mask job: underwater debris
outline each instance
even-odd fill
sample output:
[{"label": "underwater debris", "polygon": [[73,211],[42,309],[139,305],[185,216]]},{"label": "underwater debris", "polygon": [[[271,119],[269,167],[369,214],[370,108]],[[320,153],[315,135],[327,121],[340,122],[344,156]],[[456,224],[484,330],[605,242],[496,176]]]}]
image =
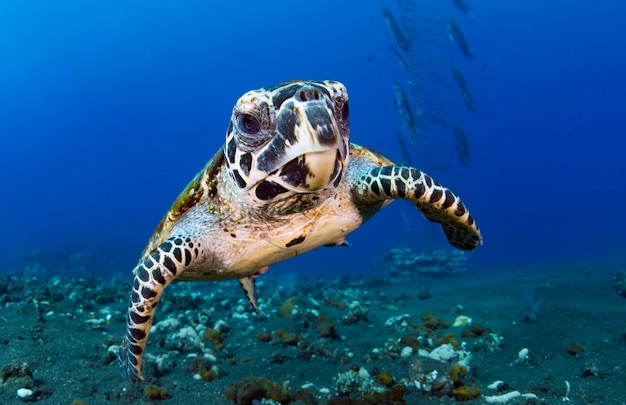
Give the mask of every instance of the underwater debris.
[{"label": "underwater debris", "polygon": [[[477,398],[480,394],[480,390],[472,379],[470,372],[471,353],[466,350],[465,343],[460,344],[451,332],[438,339],[433,343],[437,345],[431,352],[422,348],[418,349],[418,355],[409,363],[409,379],[419,391],[440,396],[445,395],[454,398],[458,401],[465,401]],[[432,338],[429,338],[429,345],[433,346]]]},{"label": "underwater debris", "polygon": [[434,340],[435,345],[440,346],[447,345],[451,345],[452,347],[455,351],[460,349],[461,345],[456,338],[453,333],[447,333],[441,337]]},{"label": "underwater debris", "polygon": [[394,247],[387,251],[384,256],[383,260],[386,267],[386,278],[392,282],[399,282],[409,280],[418,276],[441,277],[445,277],[464,274],[465,272],[466,256],[451,250],[438,250],[414,252],[410,248],[404,247]]},{"label": "underwater debris", "polygon": [[479,387],[475,384],[471,384],[473,385],[465,386],[466,385],[456,388],[452,388],[452,395],[457,402],[469,401],[473,400],[479,397],[481,393]]},{"label": "underwater debris", "polygon": [[291,318],[297,315],[298,313],[298,309],[295,301],[296,301],[297,297],[295,296],[291,296],[283,302],[280,308],[280,313],[283,317],[287,318]]},{"label": "underwater debris", "polygon": [[448,329],[450,326],[450,324],[439,317],[431,313],[427,312],[423,314],[422,313],[421,317],[424,327],[431,330],[442,329]]},{"label": "underwater debris", "polygon": [[571,383],[570,385],[569,381],[565,380],[565,385],[566,387],[565,392],[561,400],[563,401],[561,402],[569,402],[570,400],[569,396],[571,389]]},{"label": "underwater debris", "polygon": [[499,395],[485,396],[483,397],[486,403],[506,403],[512,399],[519,398],[523,398],[529,400],[536,400],[539,398],[535,394],[531,393],[525,393],[523,394],[516,390]]},{"label": "underwater debris", "polygon": [[420,286],[417,296],[418,300],[426,300],[432,298],[432,294],[431,293],[432,287],[430,286]]},{"label": "underwater debris", "polygon": [[399,25],[394,17],[388,9],[383,8],[383,16],[385,20],[386,24],[392,33],[398,45],[406,52],[411,48],[412,44],[409,40],[404,34]]},{"label": "underwater debris", "polygon": [[[478,324],[471,324],[471,319],[470,317],[465,327],[461,333],[461,337],[469,337],[474,338],[484,336],[494,332],[489,328],[487,328],[482,325]],[[456,320],[455,323],[456,325]]]},{"label": "underwater debris", "polygon": [[518,353],[518,357],[516,361],[515,360],[516,363],[520,362],[524,362],[528,360],[529,358],[529,349],[527,348],[521,348]]},{"label": "underwater debris", "polygon": [[271,341],[272,337],[270,333],[267,331],[261,331],[257,333],[256,338],[258,340],[262,342],[267,342]]},{"label": "underwater debris", "polygon": [[577,356],[580,354],[585,351],[585,349],[583,345],[577,342],[573,342],[566,348],[566,352],[570,355],[573,356]]},{"label": "underwater debris", "polygon": [[346,325],[354,324],[360,321],[364,321],[367,322],[368,320],[367,316],[369,312],[369,306],[362,304],[358,301],[353,301],[349,306],[349,310],[348,314],[342,317],[342,323]]},{"label": "underwater debris", "polygon": [[16,393],[19,398],[23,400],[29,400],[31,396],[32,398],[33,392],[31,389],[25,388],[21,388],[17,390],[17,393]]},{"label": "underwater debris", "polygon": [[472,318],[469,317],[464,315],[461,315],[456,317],[454,321],[452,326],[454,327],[467,326],[471,327],[472,322]]},{"label": "underwater debris", "polygon": [[395,326],[393,325],[399,324],[406,321],[410,316],[410,314],[406,313],[405,314],[397,315],[390,318],[386,320],[384,324],[387,326]]},{"label": "underwater debris", "polygon": [[220,369],[216,363],[218,359],[213,356],[212,358],[202,356],[204,357],[192,357],[188,359],[187,366],[188,370],[193,374],[193,378],[210,382],[218,378],[224,377],[227,374],[222,370]]},{"label": "underwater debris", "polygon": [[225,396],[236,404],[245,405],[252,405],[256,403],[262,403],[261,400],[270,400],[279,403],[289,403],[289,392],[283,390],[277,382],[261,377],[251,376],[232,383]]},{"label": "underwater debris", "polygon": [[0,386],[2,390],[11,391],[21,400],[25,402],[35,402],[49,397],[52,393],[45,387],[40,387],[38,381],[33,376],[33,372],[28,363],[22,363],[17,360],[3,366],[0,370]]},{"label": "underwater debris", "polygon": [[161,400],[166,399],[170,397],[168,390],[165,388],[154,384],[150,384],[145,386],[143,392],[146,397],[152,400]]},{"label": "underwater debris", "polygon": [[445,343],[439,346],[438,346],[430,352],[423,349],[419,351],[419,356],[424,356],[437,361],[444,362],[449,362],[458,359],[464,358],[466,355],[466,353],[455,350],[454,346],[449,343]]},{"label": "underwater debris", "polygon": [[457,84],[457,86],[462,96],[464,103],[469,110],[479,115],[479,113],[476,109],[474,105],[473,97],[468,88],[467,83],[465,79],[459,70],[453,67],[453,76]]},{"label": "underwater debris", "polygon": [[0,385],[6,384],[8,380],[13,379],[19,380],[19,383],[26,387],[31,388],[34,386],[33,374],[28,363],[23,363],[16,361],[14,361],[0,368]]},{"label": "underwater debris", "polygon": [[466,39],[457,22],[452,18],[447,19],[447,29],[448,35],[451,41],[456,44],[458,48],[465,57],[472,60],[474,56],[470,50],[469,45]]},{"label": "underwater debris", "polygon": [[598,367],[594,364],[586,364],[582,371],[580,375],[581,378],[595,377],[595,376],[599,377],[603,379],[606,378],[606,373],[601,372]]},{"label": "underwater debris", "polygon": [[454,134],[457,151],[457,154],[460,164],[465,167],[469,166],[471,157],[471,154],[469,144],[469,140],[465,132],[459,123],[454,123]]},{"label": "underwater debris", "polygon": [[289,332],[283,329],[278,329],[273,333],[273,337],[280,341],[283,345],[288,346],[297,346],[300,341],[304,339],[303,337],[293,332]]},{"label": "underwater debris", "polygon": [[[349,397],[355,399],[365,399],[372,396],[385,393],[388,389],[386,385],[382,384],[378,378],[375,380],[365,368],[361,367],[356,370],[351,369],[343,373],[339,374],[336,378],[336,393],[341,397]],[[379,403],[377,402],[372,402],[366,401],[366,403]]]},{"label": "underwater debris", "polygon": [[338,339],[339,335],[337,332],[336,327],[324,314],[320,314],[317,318],[316,323],[316,331],[321,337],[333,339]]},{"label": "underwater debris", "polygon": [[504,387],[508,385],[504,381],[500,380],[495,380],[495,381],[488,385],[487,388],[492,390],[501,391],[502,391]]},{"label": "underwater debris", "polygon": [[512,399],[522,396],[520,395],[522,394],[518,391],[512,391],[510,392],[498,395],[484,396],[484,400],[488,403],[505,403]]}]

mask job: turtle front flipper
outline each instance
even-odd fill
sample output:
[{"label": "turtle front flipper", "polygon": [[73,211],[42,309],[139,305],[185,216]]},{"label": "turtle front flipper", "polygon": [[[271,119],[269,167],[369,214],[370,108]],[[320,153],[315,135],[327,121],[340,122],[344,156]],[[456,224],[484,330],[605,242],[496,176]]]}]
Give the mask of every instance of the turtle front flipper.
[{"label": "turtle front flipper", "polygon": [[427,219],[440,224],[450,244],[455,247],[464,250],[473,250],[478,244],[482,244],[482,236],[471,215],[459,198],[448,189],[435,182],[430,176],[412,167],[396,166],[376,166],[361,176],[360,180],[354,189],[358,194],[359,198],[379,203],[386,200],[399,198],[411,200]]},{"label": "turtle front flipper", "polygon": [[143,260],[134,270],[133,288],[126,320],[126,335],[122,342],[119,352],[119,360],[123,375],[132,382],[143,380],[142,368],[143,354],[150,331],[155,311],[163,291],[192,261],[196,254],[190,240],[177,236],[166,240],[150,253]]}]

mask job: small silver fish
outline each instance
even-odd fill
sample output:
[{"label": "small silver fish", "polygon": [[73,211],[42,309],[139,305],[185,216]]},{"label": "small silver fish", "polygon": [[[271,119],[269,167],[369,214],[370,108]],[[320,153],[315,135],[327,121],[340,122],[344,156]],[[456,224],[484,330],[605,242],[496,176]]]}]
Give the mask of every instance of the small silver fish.
[{"label": "small silver fish", "polygon": [[464,102],[467,108],[471,111],[479,115],[479,113],[475,108],[472,95],[469,90],[465,79],[457,68],[453,68],[453,74],[455,81],[456,81]]},{"label": "small silver fish", "polygon": [[473,59],[474,56],[470,50],[469,45],[465,37],[456,21],[452,18],[449,18],[447,22],[447,29],[448,35],[451,41],[456,44],[459,49],[463,55],[469,59]]},{"label": "small silver fish", "polygon": [[386,23],[390,30],[394,36],[398,44],[403,50],[407,52],[411,48],[412,44],[409,40],[404,34],[394,17],[389,10],[383,8],[383,15]]},{"label": "small silver fish", "polygon": [[457,151],[458,158],[461,165],[465,167],[469,166],[471,157],[470,150],[469,141],[467,136],[460,124],[456,123],[454,125],[454,134],[456,143]]},{"label": "small silver fish", "polygon": [[452,0],[452,1],[456,8],[460,10],[465,16],[469,15],[470,8],[468,4],[463,0]]},{"label": "small silver fish", "polygon": [[401,117],[405,128],[409,133],[411,138],[415,139],[419,136],[419,132],[416,125],[416,121],[411,107],[408,98],[406,94],[400,85],[396,82],[393,83],[396,105]]}]

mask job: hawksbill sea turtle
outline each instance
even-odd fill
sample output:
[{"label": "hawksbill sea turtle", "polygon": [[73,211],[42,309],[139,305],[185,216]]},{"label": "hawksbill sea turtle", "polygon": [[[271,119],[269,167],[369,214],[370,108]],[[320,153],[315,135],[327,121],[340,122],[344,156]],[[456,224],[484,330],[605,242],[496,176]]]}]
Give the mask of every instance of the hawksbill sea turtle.
[{"label": "hawksbill sea turtle", "polygon": [[450,244],[458,249],[473,250],[482,240],[481,233],[464,205],[456,195],[416,168],[400,166],[371,149],[350,143],[348,95],[344,85],[335,81],[294,81],[254,90],[243,95],[234,106],[224,145],[181,193],[154,231],[134,271],[134,279],[127,316],[126,335],[120,347],[119,356],[123,375],[131,381],[142,380],[142,360],[156,308],[164,289],[173,281],[238,279],[253,308],[258,312],[254,278],[266,272],[270,265],[322,246],[343,244],[346,236],[395,199],[409,199],[427,219],[440,224]]}]

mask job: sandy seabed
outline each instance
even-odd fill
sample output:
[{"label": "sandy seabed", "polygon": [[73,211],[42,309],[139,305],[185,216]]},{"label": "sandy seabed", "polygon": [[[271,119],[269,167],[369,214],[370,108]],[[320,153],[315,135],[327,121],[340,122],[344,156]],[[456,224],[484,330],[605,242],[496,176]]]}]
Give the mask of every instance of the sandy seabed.
[{"label": "sandy seabed", "polygon": [[[146,351],[145,381],[134,385],[123,380],[114,353],[124,333],[125,310],[131,280],[102,280],[83,275],[69,278],[0,275],[0,403],[85,404],[134,403],[192,404],[331,403],[342,404],[395,403],[402,404],[488,403],[488,398],[518,392],[507,404],[623,404],[626,400],[626,299],[610,289],[611,281],[621,268],[577,263],[520,267],[488,272],[472,271],[461,277],[440,279],[422,278],[386,285],[379,280],[343,277],[328,281],[268,274],[259,287],[263,317],[253,314],[236,283],[181,283],[166,289]],[[523,308],[531,289],[539,311],[534,319],[524,319]],[[453,348],[450,359],[434,360],[428,356],[442,344]],[[471,318],[471,325],[453,325],[460,315]],[[498,389],[487,388],[499,379]]]}]

